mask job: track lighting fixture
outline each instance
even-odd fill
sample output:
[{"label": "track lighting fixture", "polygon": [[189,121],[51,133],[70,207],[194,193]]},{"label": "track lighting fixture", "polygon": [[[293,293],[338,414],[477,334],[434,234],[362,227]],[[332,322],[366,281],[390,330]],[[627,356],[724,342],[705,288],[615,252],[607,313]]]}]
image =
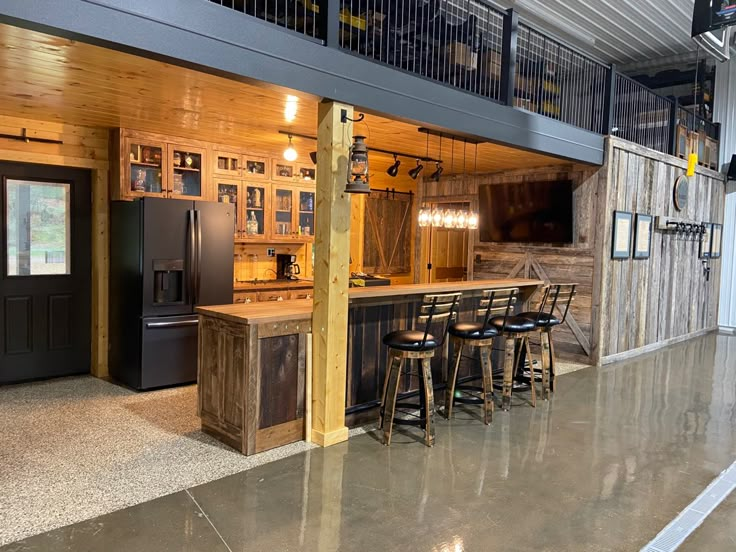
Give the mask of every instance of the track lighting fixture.
[{"label": "track lighting fixture", "polygon": [[419,159],[417,159],[416,163],[417,163],[415,168],[411,169],[408,173],[409,176],[414,180],[416,180],[424,168]]},{"label": "track lighting fixture", "polygon": [[436,162],[436,169],[430,176],[430,180],[435,182],[439,182],[441,176],[444,169],[443,169],[442,165],[438,162],[437,164]]},{"label": "track lighting fixture", "polygon": [[394,154],[394,162],[387,170],[387,174],[392,177],[396,177],[398,173],[401,162],[398,158],[396,154]]},{"label": "track lighting fixture", "polygon": [[289,133],[288,138],[289,142],[287,148],[283,151],[283,156],[286,161],[292,162],[296,160],[298,156],[298,154],[292,143],[292,135]]},{"label": "track lighting fixture", "polygon": [[310,159],[315,166],[317,163],[317,153],[315,150],[314,152],[310,152],[309,155]]}]

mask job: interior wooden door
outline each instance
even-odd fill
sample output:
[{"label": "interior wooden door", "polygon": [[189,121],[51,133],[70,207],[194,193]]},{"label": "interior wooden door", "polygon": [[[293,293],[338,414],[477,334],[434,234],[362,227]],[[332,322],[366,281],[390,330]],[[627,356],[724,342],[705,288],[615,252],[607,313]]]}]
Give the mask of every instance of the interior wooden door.
[{"label": "interior wooden door", "polygon": [[462,281],[466,279],[467,275],[468,240],[468,230],[432,228],[432,241],[430,282],[439,282]]}]

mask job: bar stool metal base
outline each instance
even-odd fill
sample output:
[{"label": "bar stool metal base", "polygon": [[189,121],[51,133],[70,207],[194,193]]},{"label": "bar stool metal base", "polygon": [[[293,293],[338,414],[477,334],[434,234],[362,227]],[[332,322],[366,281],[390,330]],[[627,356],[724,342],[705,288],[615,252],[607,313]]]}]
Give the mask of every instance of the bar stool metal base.
[{"label": "bar stool metal base", "polygon": [[[510,411],[514,372],[516,368],[517,360],[515,348],[517,340],[520,340],[520,347],[525,347],[526,356],[533,367],[531,351],[528,337],[528,333],[504,333],[505,341],[504,375],[502,393],[502,409],[505,411]],[[534,378],[530,378],[531,398],[530,403],[532,407],[536,407],[536,387]]]},{"label": "bar stool metal base", "polygon": [[[463,403],[483,404],[484,423],[487,425],[491,423],[494,409],[493,390],[493,380],[491,356],[493,338],[483,339],[466,339],[455,337],[454,340],[457,346],[455,363],[448,378],[445,401],[445,418],[451,419],[453,405],[455,401]],[[479,347],[483,383],[482,387],[463,385],[456,385],[458,371],[462,356],[463,350],[466,344]],[[455,390],[467,393],[480,392],[480,396],[471,396],[455,397]]]}]

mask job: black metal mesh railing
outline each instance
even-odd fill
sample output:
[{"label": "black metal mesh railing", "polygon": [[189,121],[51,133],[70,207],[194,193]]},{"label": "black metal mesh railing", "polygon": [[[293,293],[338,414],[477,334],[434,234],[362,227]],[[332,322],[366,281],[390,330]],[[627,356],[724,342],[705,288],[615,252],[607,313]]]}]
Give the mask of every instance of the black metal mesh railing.
[{"label": "black metal mesh railing", "polygon": [[678,110],[678,122],[685,127],[692,132],[704,132],[706,136],[714,140],[719,140],[719,132],[718,125],[693,112],[688,109],[680,107]]},{"label": "black metal mesh railing", "polygon": [[312,38],[321,39],[320,12],[320,5],[327,1],[317,0],[209,0],[214,3],[222,6],[257,18]]},{"label": "black metal mesh railing", "polygon": [[612,133],[619,137],[652,149],[665,153],[669,152],[672,128],[671,123],[673,102],[667,98],[659,95],[643,85],[632,79],[617,73],[615,83],[615,100]]},{"label": "black metal mesh railing", "polygon": [[518,30],[514,106],[559,120],[563,122],[601,134],[605,134],[605,97],[607,75],[610,68],[523,24],[519,24]]},{"label": "black metal mesh railing", "polygon": [[340,46],[347,50],[420,76],[495,100],[500,100],[501,55],[503,30],[503,14],[477,0],[340,0]]}]

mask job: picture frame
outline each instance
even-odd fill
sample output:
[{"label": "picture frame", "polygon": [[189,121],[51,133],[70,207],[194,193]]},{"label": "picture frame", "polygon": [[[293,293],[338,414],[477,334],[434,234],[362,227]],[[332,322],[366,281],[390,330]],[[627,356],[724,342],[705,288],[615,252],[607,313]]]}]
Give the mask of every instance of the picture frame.
[{"label": "picture frame", "polygon": [[705,228],[705,232],[701,236],[699,247],[699,259],[708,259],[711,257],[712,237],[712,228],[713,224],[708,222],[703,223]]},{"label": "picture frame", "polygon": [[612,235],[612,259],[628,259],[631,255],[631,251],[633,216],[632,212],[622,211],[614,211]]},{"label": "picture frame", "polygon": [[718,259],[721,257],[722,237],[723,224],[715,223],[711,225],[711,233],[710,256],[711,259]]},{"label": "picture frame", "polygon": [[249,155],[245,155],[243,165],[243,176],[249,179],[268,179],[270,175],[269,159],[268,158]]},{"label": "picture frame", "polygon": [[316,180],[316,167],[313,165],[297,165],[298,171],[297,176],[300,181],[305,182],[314,183]]},{"label": "picture frame", "polygon": [[646,214],[637,213],[635,218],[634,233],[634,238],[633,259],[650,259],[652,238],[653,216]]},{"label": "picture frame", "polygon": [[275,160],[272,164],[272,171],[271,178],[272,180],[293,182],[298,173],[296,165],[285,161]]}]

